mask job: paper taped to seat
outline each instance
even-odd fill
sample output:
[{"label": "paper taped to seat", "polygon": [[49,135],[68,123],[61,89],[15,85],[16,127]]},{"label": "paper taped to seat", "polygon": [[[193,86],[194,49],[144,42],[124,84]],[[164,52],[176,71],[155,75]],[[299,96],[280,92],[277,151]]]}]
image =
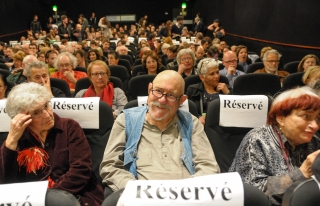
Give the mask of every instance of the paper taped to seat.
[{"label": "paper taped to seat", "polygon": [[[147,106],[148,96],[139,96],[137,97],[138,105],[139,106]],[[189,109],[188,100],[186,100],[180,105],[179,109],[181,109],[181,110],[189,112]]]},{"label": "paper taped to seat", "polygon": [[0,100],[0,132],[8,132],[10,127],[10,122],[11,120],[9,116],[7,115],[5,107],[6,107],[6,99],[2,99],[4,100]]},{"label": "paper taped to seat", "polygon": [[226,127],[239,127],[252,128],[266,124],[267,113],[268,111],[268,100],[267,96],[261,95],[220,95],[220,121],[219,125]]},{"label": "paper taped to seat", "polygon": [[81,128],[88,129],[99,129],[99,102],[100,98],[98,97],[90,97],[86,98],[52,98],[51,103],[53,111],[61,117],[65,118],[69,118],[73,119],[78,122],[81,127]]},{"label": "paper taped to seat", "polygon": [[226,173],[220,174],[210,175],[180,180],[145,180],[129,181],[126,186],[121,198],[122,204],[119,201],[117,205],[134,206],[164,206],[169,205],[182,206],[192,206],[196,205],[207,206],[217,205],[222,206],[243,206],[244,202],[244,197],[243,184],[238,173]]},{"label": "paper taped to seat", "polygon": [[8,184],[4,184],[0,185],[0,205],[10,205],[14,206],[18,205],[20,206],[25,205],[25,206],[29,205],[36,206],[45,206],[45,199],[48,185],[48,181],[40,181],[36,182],[20,183]]}]

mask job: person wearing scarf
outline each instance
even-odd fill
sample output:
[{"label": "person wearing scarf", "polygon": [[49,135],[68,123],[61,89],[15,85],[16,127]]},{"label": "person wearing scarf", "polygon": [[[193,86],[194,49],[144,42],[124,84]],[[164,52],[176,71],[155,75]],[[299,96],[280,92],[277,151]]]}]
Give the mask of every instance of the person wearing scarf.
[{"label": "person wearing scarf", "polygon": [[128,102],[124,92],[119,88],[114,88],[112,83],[109,80],[111,73],[108,67],[105,62],[100,60],[97,60],[90,63],[87,69],[88,78],[92,83],[88,89],[81,90],[76,94],[75,98],[84,97],[100,97],[100,101],[101,100],[107,103],[112,107],[114,116],[116,118],[118,114],[122,111],[126,103]]}]

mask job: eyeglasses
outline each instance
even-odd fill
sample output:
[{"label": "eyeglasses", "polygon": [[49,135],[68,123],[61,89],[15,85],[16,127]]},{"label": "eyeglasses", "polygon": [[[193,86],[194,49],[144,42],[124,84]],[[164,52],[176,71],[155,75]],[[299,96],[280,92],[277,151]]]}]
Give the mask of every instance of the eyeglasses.
[{"label": "eyeglasses", "polygon": [[190,57],[184,57],[186,58],[181,58],[182,63],[183,62],[187,61],[191,61],[193,59]]},{"label": "eyeglasses", "polygon": [[92,73],[90,74],[94,77],[99,77],[101,74],[101,77],[103,77],[107,75],[107,73],[105,72],[101,72],[99,73]]},{"label": "eyeglasses", "polygon": [[233,59],[235,60],[223,61],[228,64],[235,63],[237,62],[237,59]]},{"label": "eyeglasses", "polygon": [[37,119],[42,117],[42,114],[43,110],[47,111],[51,109],[51,102],[47,102],[42,109],[31,112],[31,114],[30,114],[33,119]]},{"label": "eyeglasses", "polygon": [[277,60],[266,60],[267,63],[279,63],[281,61]]},{"label": "eyeglasses", "polygon": [[59,67],[70,67],[72,65],[70,63],[67,63],[63,64],[59,64]]},{"label": "eyeglasses", "polygon": [[170,94],[165,94],[163,93],[159,90],[149,89],[151,90],[153,95],[158,98],[160,99],[161,98],[164,96],[166,96],[166,100],[171,101],[169,102],[174,102],[178,100],[180,100],[182,95],[179,97],[173,96],[175,95],[168,93]]}]

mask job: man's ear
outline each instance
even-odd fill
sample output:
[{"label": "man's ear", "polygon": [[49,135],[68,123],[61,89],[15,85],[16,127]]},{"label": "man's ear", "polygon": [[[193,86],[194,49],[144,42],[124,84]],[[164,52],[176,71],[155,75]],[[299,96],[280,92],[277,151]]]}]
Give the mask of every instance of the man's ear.
[{"label": "man's ear", "polygon": [[153,84],[150,82],[148,86],[148,94],[149,94]]},{"label": "man's ear", "polygon": [[179,106],[189,97],[186,95],[182,95],[182,96],[179,101]]}]

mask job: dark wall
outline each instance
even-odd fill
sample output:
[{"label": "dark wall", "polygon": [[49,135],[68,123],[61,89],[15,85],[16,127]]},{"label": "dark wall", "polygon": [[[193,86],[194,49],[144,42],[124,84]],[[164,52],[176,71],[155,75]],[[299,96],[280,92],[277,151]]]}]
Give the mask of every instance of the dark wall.
[{"label": "dark wall", "polygon": [[[320,25],[318,21],[320,16],[319,10],[320,6],[320,1],[310,0],[301,1],[293,0],[254,0],[230,0],[226,1],[216,0],[197,0],[194,10],[201,11],[203,18],[207,24],[211,23],[214,19],[219,18],[226,32],[243,36],[276,42],[309,46],[320,46],[320,39],[319,37]],[[280,51],[283,55],[284,62],[299,60],[305,55],[309,53],[313,53],[320,56],[320,51],[318,50],[293,48],[295,47],[280,46],[253,41],[227,35],[225,39],[229,45],[236,45],[243,44],[248,46],[250,50],[260,53],[261,48],[265,46],[270,46]]]},{"label": "dark wall", "polygon": [[[80,13],[85,14],[85,17],[90,18],[92,12],[95,12],[98,18],[99,18],[107,14],[136,14],[137,21],[146,14],[149,16],[149,21],[158,24],[172,18],[172,14],[173,8],[177,8],[181,7],[181,1],[165,0],[158,1],[146,0],[92,0],[90,1],[76,0],[71,1],[61,0],[0,0],[0,41],[18,40],[22,35],[26,35],[25,32],[14,35],[2,37],[4,35],[10,34],[28,29],[34,14],[38,14],[40,21],[45,28],[48,17],[52,15],[52,6],[57,5],[59,11],[63,11],[76,22]],[[168,11],[168,15],[164,14]]]}]

